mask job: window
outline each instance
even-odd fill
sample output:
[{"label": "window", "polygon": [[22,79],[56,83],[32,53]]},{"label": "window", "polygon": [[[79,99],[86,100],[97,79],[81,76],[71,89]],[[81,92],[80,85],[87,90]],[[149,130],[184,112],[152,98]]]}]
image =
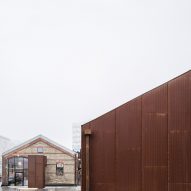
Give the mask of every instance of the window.
[{"label": "window", "polygon": [[37,150],[38,153],[43,153],[44,151],[43,147],[38,147]]},{"label": "window", "polygon": [[24,169],[28,169],[28,158],[24,158]]},{"label": "window", "polygon": [[23,157],[15,157],[15,161],[14,166],[15,164],[15,169],[19,169],[17,170],[22,169],[23,169]]},{"label": "window", "polygon": [[11,186],[27,186],[28,184],[28,158],[20,156],[21,157],[13,157],[8,159],[8,185]]},{"label": "window", "polygon": [[57,163],[56,166],[56,175],[59,176],[63,176],[64,174],[64,164],[62,163]]}]

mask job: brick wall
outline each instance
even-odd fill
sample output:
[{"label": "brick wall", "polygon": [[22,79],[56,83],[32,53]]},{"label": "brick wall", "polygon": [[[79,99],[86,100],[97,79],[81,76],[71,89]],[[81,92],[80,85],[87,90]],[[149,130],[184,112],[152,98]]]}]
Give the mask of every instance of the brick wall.
[{"label": "brick wall", "polygon": [[[45,184],[48,185],[54,185],[59,184],[57,185],[66,184],[75,184],[75,157],[67,153],[55,148],[48,144],[42,141],[40,141],[30,145],[24,149],[15,152],[10,155],[4,157],[9,158],[15,156],[23,156],[34,155],[38,155],[37,150],[38,147],[43,147],[44,151],[41,155],[43,155],[47,157],[47,165],[45,168]],[[60,162],[64,164],[64,175],[62,176],[57,176],[56,173],[56,164]],[[3,176],[4,178],[4,182],[6,185],[7,181],[7,177],[6,172],[7,166],[3,164],[4,172]],[[4,162],[5,163],[6,159]]]}]

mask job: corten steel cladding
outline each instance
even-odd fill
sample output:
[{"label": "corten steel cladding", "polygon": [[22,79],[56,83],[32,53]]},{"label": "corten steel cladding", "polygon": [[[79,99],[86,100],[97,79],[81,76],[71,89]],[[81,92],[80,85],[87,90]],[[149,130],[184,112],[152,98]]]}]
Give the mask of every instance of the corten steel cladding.
[{"label": "corten steel cladding", "polygon": [[35,156],[31,155],[29,155],[28,158],[28,187],[31,188],[36,188],[36,177],[35,179],[36,175],[36,161]]},{"label": "corten steel cladding", "polygon": [[37,188],[41,189],[45,187],[45,170],[46,162],[46,158],[45,156],[37,155],[29,155],[28,158],[28,165],[29,173],[28,178],[29,178],[28,182],[29,188]]},{"label": "corten steel cladding", "polygon": [[[82,191],[187,191],[191,191],[191,71],[190,71],[148,92],[125,104],[82,126]],[[89,156],[86,155],[86,137],[84,133],[85,129],[91,129],[91,134],[89,137]],[[89,163],[89,176],[86,167],[87,159]],[[86,186],[89,180],[89,190]]]}]

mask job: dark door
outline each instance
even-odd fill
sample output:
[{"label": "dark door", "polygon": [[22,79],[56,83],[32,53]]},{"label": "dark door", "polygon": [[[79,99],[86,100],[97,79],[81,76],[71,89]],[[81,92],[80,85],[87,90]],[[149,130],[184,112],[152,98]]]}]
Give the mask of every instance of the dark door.
[{"label": "dark door", "polygon": [[15,186],[23,186],[24,184],[24,179],[23,172],[16,172],[15,175]]},{"label": "dark door", "polygon": [[28,187],[31,188],[39,188],[41,189],[45,187],[45,171],[46,161],[46,157],[41,155],[29,155],[28,158],[28,167],[29,171],[28,178],[29,176],[28,183]]}]

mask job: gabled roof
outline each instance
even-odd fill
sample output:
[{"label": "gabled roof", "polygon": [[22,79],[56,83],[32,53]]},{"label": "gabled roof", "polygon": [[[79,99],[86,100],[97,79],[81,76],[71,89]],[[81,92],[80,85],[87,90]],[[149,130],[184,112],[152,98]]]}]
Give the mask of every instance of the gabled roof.
[{"label": "gabled roof", "polygon": [[21,150],[25,148],[26,148],[32,144],[36,143],[37,141],[41,141],[46,143],[47,144],[48,144],[53,147],[54,147],[59,150],[73,156],[76,155],[74,154],[76,153],[71,150],[63,146],[48,138],[42,135],[39,135],[29,140],[24,142],[24,143],[18,145],[8,150],[1,154],[4,156],[15,152],[19,150]]}]

